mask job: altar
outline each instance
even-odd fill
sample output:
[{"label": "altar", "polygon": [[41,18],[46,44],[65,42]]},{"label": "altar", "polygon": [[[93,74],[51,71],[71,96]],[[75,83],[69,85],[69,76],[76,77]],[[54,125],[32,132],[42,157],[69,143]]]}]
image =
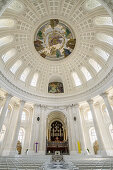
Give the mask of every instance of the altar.
[{"label": "altar", "polygon": [[61,156],[62,155],[65,154],[69,154],[69,150],[68,141],[47,141],[46,150],[46,154],[55,154],[56,151],[60,151]]}]

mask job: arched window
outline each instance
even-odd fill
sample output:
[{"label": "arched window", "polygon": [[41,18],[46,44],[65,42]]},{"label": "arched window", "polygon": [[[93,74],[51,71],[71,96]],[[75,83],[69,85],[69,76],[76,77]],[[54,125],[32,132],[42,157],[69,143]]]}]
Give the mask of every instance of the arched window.
[{"label": "arched window", "polygon": [[26,118],[26,112],[24,110],[22,113],[21,119],[23,122]]},{"label": "arched window", "polygon": [[5,124],[4,126],[3,124],[0,134],[0,142],[2,142],[4,138],[6,130]]},{"label": "arched window", "polygon": [[37,83],[38,79],[38,73],[35,73],[33,77],[31,82],[31,86],[34,86],[35,87]]},{"label": "arched window", "polygon": [[29,67],[28,69],[27,67],[23,72],[21,76],[20,75],[20,80],[24,82],[25,82],[26,79],[30,71]]},{"label": "arched window", "polygon": [[21,143],[23,146],[24,142],[25,134],[25,130],[22,128],[20,128],[19,132],[18,139]]},{"label": "arched window", "polygon": [[106,61],[107,61],[109,57],[109,53],[105,52],[105,51],[98,47],[95,48],[95,53],[105,60]]},{"label": "arched window", "polygon": [[89,62],[96,71],[99,72],[101,69],[101,67],[95,60],[91,59],[90,58]]},{"label": "arched window", "polygon": [[12,49],[10,50],[6,53],[3,55],[2,56],[3,61],[6,62],[16,54],[16,49]]},{"label": "arched window", "polygon": [[91,110],[87,111],[85,118],[85,119],[90,121],[93,120],[91,111],[89,111]]},{"label": "arched window", "polygon": [[81,82],[77,74],[78,73],[73,72],[72,75],[73,78],[76,86],[80,86],[81,84]]},{"label": "arched window", "polygon": [[113,45],[113,37],[110,36],[103,33],[97,33],[96,37],[97,37],[98,40],[102,41],[111,45]]},{"label": "arched window", "polygon": [[93,144],[97,139],[96,133],[95,130],[95,128],[93,127],[89,129],[89,133],[92,146]]},{"label": "arched window", "polygon": [[21,66],[22,62],[21,60],[17,60],[15,64],[10,68],[10,70],[14,75],[20,66]]},{"label": "arched window", "polygon": [[109,127],[110,134],[112,138],[113,141],[113,125],[111,123]]},{"label": "arched window", "polygon": [[96,17],[95,20],[95,24],[98,25],[109,25],[113,26],[112,19],[111,17]]},{"label": "arched window", "polygon": [[87,81],[91,79],[92,79],[91,75],[88,70],[84,67],[82,67],[81,70],[83,73]]},{"label": "arched window", "polygon": [[96,0],[86,0],[86,8],[89,10],[91,10],[99,6],[101,6],[101,4]]},{"label": "arched window", "polygon": [[0,19],[0,28],[7,27],[13,27],[14,25],[14,20],[10,19]]},{"label": "arched window", "polygon": [[8,36],[0,38],[0,46],[2,46],[6,44],[11,43],[13,41],[13,37],[11,36]]}]

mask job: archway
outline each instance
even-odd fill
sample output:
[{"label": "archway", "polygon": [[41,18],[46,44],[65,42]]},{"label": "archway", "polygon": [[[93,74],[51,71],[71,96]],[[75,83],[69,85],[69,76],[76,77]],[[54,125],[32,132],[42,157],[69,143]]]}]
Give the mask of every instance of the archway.
[{"label": "archway", "polygon": [[47,135],[46,146],[46,154],[55,154],[56,151],[59,151],[61,155],[62,154],[69,154],[68,136],[67,129],[67,121],[66,117],[63,112],[57,111],[53,111],[55,112],[51,112],[48,116],[47,121],[47,133],[46,137]]}]

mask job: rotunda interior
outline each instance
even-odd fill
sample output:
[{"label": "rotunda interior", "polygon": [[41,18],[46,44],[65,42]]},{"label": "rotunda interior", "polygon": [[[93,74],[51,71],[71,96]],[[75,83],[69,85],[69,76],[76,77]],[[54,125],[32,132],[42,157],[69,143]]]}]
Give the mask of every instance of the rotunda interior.
[{"label": "rotunda interior", "polygon": [[40,155],[44,161],[48,156],[55,155],[65,155],[68,161],[72,156],[79,157],[100,157],[113,157],[113,0],[100,0],[1,0],[0,5],[0,157]]}]

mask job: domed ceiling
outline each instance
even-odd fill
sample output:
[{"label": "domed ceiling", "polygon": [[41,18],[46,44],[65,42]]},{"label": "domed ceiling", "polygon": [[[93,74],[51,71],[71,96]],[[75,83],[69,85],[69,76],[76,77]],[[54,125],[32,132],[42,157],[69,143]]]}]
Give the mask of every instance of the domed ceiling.
[{"label": "domed ceiling", "polygon": [[[100,2],[96,0],[25,0],[14,0],[1,16],[0,21],[0,55],[1,53],[0,64],[1,76],[5,80],[1,82],[6,88],[5,79],[11,85],[10,87],[27,93],[35,96],[52,97],[60,97],[75,96],[87,93],[93,89],[95,90],[95,87],[99,89],[103,84],[103,80],[110,74],[113,63],[113,26],[112,19],[108,12]],[[48,84],[53,83],[62,83],[63,87],[63,93],[48,93]],[[56,84],[54,86],[56,89]]]}]

